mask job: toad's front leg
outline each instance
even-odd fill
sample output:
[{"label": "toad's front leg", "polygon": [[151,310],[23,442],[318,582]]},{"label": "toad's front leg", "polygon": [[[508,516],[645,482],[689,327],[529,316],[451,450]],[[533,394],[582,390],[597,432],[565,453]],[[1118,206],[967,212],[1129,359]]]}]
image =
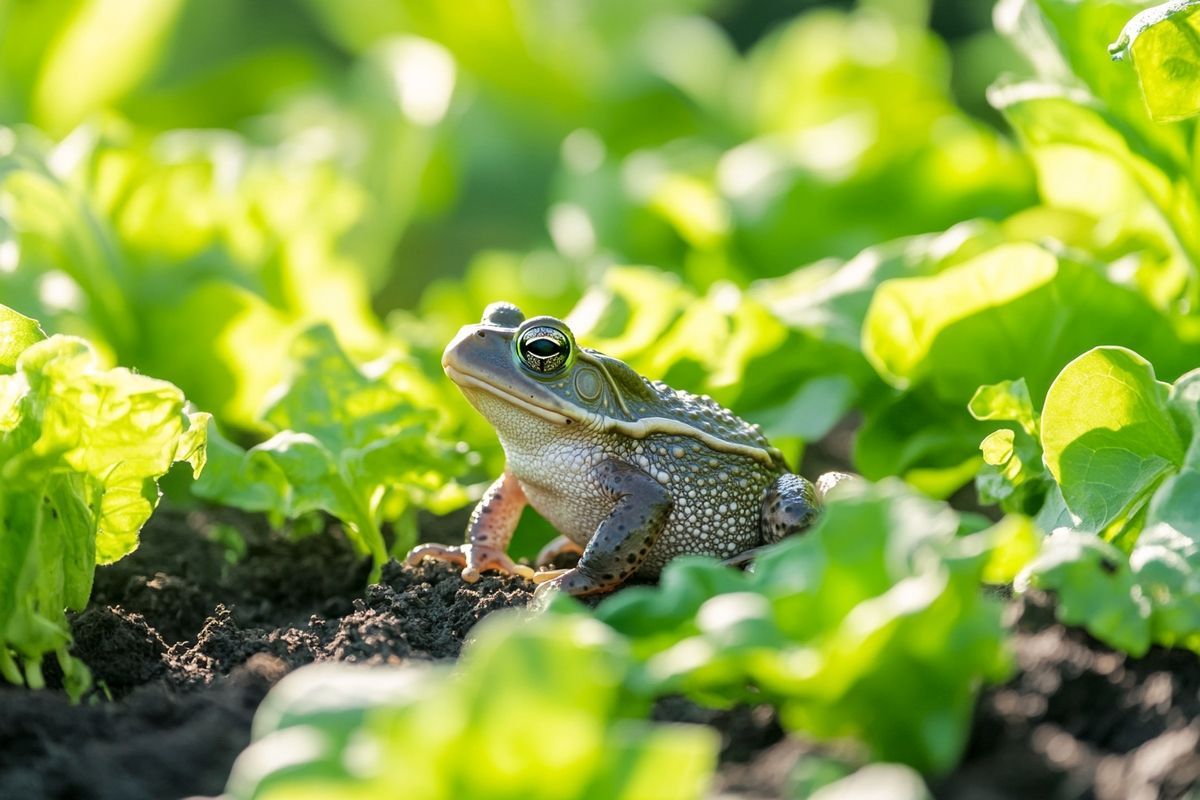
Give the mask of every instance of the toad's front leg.
[{"label": "toad's front leg", "polygon": [[609,459],[596,466],[595,477],[615,502],[612,511],[600,524],[586,546],[576,567],[556,573],[540,573],[534,579],[542,578],[536,594],[540,597],[553,589],[558,589],[577,597],[607,591],[617,587],[637,571],[665,526],[674,503],[666,488],[654,478],[637,467],[614,459]]},{"label": "toad's front leg", "polygon": [[491,569],[530,579],[534,573],[530,567],[515,563],[506,553],[507,548],[527,501],[519,482],[507,470],[491,485],[473,511],[467,529],[467,542],[462,545],[423,544],[412,549],[405,560],[409,566],[415,566],[426,556],[462,566],[462,578],[470,584],[478,581],[482,572]]}]

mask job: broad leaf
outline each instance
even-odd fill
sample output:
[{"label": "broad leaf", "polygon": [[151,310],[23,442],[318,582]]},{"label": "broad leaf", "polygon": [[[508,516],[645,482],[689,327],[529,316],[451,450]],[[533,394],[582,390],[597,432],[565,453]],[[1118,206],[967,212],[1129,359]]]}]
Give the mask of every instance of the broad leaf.
[{"label": "broad leaf", "polygon": [[1200,18],[1197,14],[1198,0],[1173,0],[1141,11],[1126,24],[1119,37],[1108,49],[1115,59],[1120,60],[1129,55],[1137,72],[1139,84],[1151,117],[1159,122],[1182,119],[1200,113]]},{"label": "broad leaf", "polygon": [[1061,368],[1073,357],[1095,344],[1123,344],[1163,358],[1165,369],[1186,369],[1187,356],[1168,320],[1137,293],[1112,284],[1091,267],[1062,258],[1032,244],[1008,244],[930,277],[903,278],[885,282],[877,290],[864,324],[863,345],[867,357],[887,379],[903,389],[927,381],[940,397],[966,405],[979,386],[1023,377],[1031,394],[1040,397]]},{"label": "broad leaf", "polygon": [[1042,442],[1047,468],[1061,487],[1067,504],[1082,529],[1098,533],[1135,512],[1166,474],[1176,471],[1183,461],[1184,444],[1166,406],[1168,386],[1157,381],[1149,363],[1132,351],[1120,348],[1096,348],[1071,362],[1056,379],[1047,394],[1042,414]]}]

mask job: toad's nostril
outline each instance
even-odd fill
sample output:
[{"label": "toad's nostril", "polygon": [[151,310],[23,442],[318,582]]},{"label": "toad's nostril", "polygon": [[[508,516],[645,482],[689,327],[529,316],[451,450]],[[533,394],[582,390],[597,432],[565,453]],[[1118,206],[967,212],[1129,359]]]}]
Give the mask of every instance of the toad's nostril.
[{"label": "toad's nostril", "polygon": [[486,334],[482,331],[479,331],[475,334],[480,338],[486,338]]}]

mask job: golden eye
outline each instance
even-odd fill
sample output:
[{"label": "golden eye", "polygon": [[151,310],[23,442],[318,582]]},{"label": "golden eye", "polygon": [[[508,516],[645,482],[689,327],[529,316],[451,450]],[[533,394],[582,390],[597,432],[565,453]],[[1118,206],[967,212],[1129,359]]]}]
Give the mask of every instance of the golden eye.
[{"label": "golden eye", "polygon": [[552,374],[561,370],[567,363],[570,353],[570,341],[560,330],[549,326],[535,326],[523,332],[518,341],[518,354],[527,368],[542,374]]}]

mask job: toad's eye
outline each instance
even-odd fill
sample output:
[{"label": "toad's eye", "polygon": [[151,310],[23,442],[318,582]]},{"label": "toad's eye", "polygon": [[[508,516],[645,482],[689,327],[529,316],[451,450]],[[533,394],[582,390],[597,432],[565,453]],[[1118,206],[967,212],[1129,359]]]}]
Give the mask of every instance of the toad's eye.
[{"label": "toad's eye", "polygon": [[525,366],[534,371],[543,374],[551,374],[560,371],[567,363],[570,353],[570,340],[560,331],[550,326],[537,326],[524,331],[520,336],[518,343],[518,353]]}]

